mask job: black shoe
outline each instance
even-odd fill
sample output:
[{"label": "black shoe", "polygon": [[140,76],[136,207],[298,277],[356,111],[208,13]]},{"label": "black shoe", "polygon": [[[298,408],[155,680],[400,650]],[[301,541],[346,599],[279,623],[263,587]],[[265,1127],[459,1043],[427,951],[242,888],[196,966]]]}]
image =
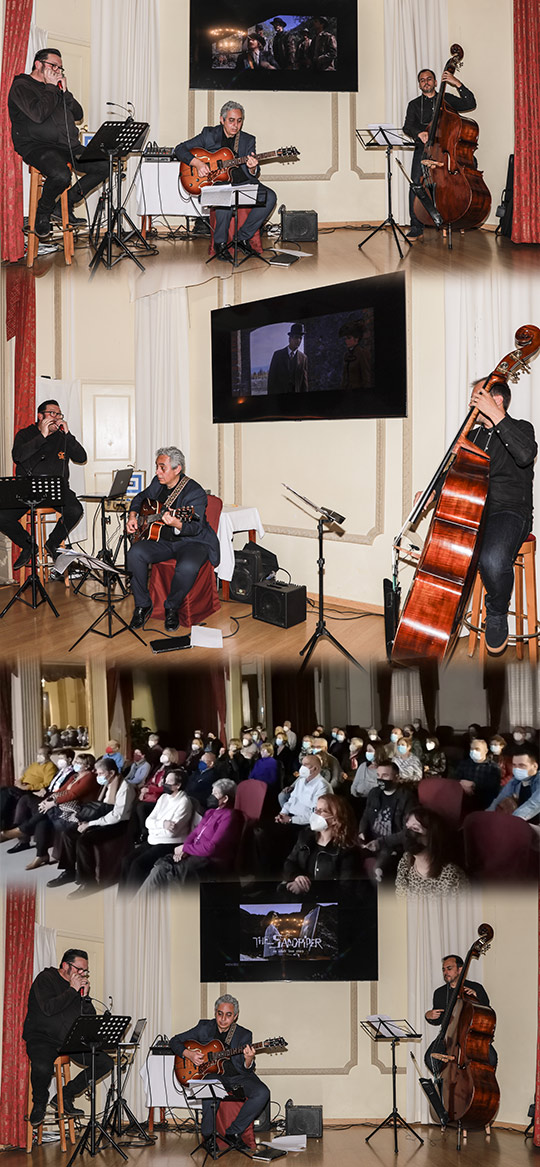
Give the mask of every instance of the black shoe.
[{"label": "black shoe", "polygon": [[12,854],[21,852],[31,848],[30,842],[22,840],[13,846],[7,849],[7,853]]},{"label": "black shoe", "polygon": [[59,548],[54,546],[49,541],[45,541],[44,548],[50,558],[52,559],[53,563],[57,560],[60,554]]},{"label": "black shoe", "polygon": [[506,616],[492,616],[488,615],[486,618],[485,633],[485,640],[487,651],[492,655],[498,655],[504,652],[508,643],[509,634],[508,627],[508,620]]},{"label": "black shoe", "polygon": [[101,886],[105,886],[105,884],[100,885],[95,881],[88,881],[87,883],[81,884],[73,891],[68,894],[67,899],[82,899],[99,891]]},{"label": "black shoe", "polygon": [[238,246],[239,250],[243,252],[244,255],[249,256],[254,256],[260,258],[260,254],[253,248],[249,240],[239,239],[238,240]]},{"label": "black shoe", "polygon": [[[87,227],[87,221],[85,218],[77,217],[74,212],[70,207],[68,210],[68,219],[69,225],[78,228]],[[61,206],[58,202],[51,213],[51,218],[54,223],[62,223],[62,213]]]},{"label": "black shoe", "polygon": [[243,1139],[241,1134],[232,1132],[232,1134],[225,1132],[224,1139],[231,1148],[241,1151],[249,1151],[250,1149]]},{"label": "black shoe", "polygon": [[[63,1098],[63,1104],[64,1114],[70,1117],[79,1117],[84,1115],[84,1110],[75,1106],[73,1098],[68,1095],[64,1091]],[[58,1098],[55,1096],[50,1100],[50,1104],[58,1114]]]},{"label": "black shoe", "polygon": [[207,219],[198,217],[196,220],[191,232],[194,235],[198,235],[211,236],[211,231],[209,223]]},{"label": "black shoe", "polygon": [[50,214],[37,210],[34,230],[38,238],[45,238],[50,234],[52,229],[51,225]]},{"label": "black shoe", "polygon": [[423,238],[424,233],[422,228],[411,227],[410,231],[406,234],[406,238],[409,240],[419,239]]},{"label": "black shoe", "polygon": [[233,263],[233,258],[229,246],[226,244],[215,244],[215,255],[218,260],[226,262]]},{"label": "black shoe", "polygon": [[145,623],[150,616],[153,610],[152,605],[147,606],[136,606],[131,619],[129,627],[135,630],[144,627]]},{"label": "black shoe", "polygon": [[13,563],[13,570],[18,570],[31,562],[32,553],[31,550],[31,546],[24,546],[18,557]]},{"label": "black shoe", "polygon": [[33,1105],[31,1112],[29,1116],[28,1120],[33,1127],[37,1127],[44,1121],[46,1110],[46,1104],[42,1103],[38,1103]]},{"label": "black shoe", "polygon": [[165,620],[164,622],[166,631],[176,631],[180,624],[178,612],[173,609],[165,609]]},{"label": "black shoe", "polygon": [[76,882],[76,874],[74,871],[64,870],[62,873],[53,879],[47,882],[47,887],[53,888],[62,886],[66,884]]}]

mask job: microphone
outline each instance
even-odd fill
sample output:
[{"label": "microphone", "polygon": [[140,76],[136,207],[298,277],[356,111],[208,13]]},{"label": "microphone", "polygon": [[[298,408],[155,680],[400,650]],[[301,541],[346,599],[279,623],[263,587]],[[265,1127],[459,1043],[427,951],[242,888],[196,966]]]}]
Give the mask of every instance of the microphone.
[{"label": "microphone", "polygon": [[126,106],[122,105],[118,103],[110,101],[107,101],[106,104],[109,107],[113,107],[122,110],[128,114],[128,117],[132,117],[134,110],[134,105],[129,100]]}]

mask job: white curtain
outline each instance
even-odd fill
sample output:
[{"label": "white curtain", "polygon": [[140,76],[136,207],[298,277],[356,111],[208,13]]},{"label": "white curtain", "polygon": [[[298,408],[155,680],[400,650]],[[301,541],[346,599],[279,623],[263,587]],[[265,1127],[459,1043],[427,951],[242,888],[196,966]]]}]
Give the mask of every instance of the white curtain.
[{"label": "white curtain", "polygon": [[414,669],[403,669],[393,671],[391,682],[391,694],[390,721],[397,726],[402,726],[417,718],[425,718],[425,713],[422,696],[419,671]]},{"label": "white curtain", "polygon": [[128,1104],[140,1121],[146,1118],[144,1091],[140,1073],[150,1046],[157,1034],[171,1034],[171,990],[170,902],[168,893],[157,896],[136,896],[128,905],[114,888],[104,892],[104,999],[113,998],[113,1013],[129,1015],[133,1018],[127,1031],[129,1035],[136,1020],[143,1017],[147,1018],[147,1025],[127,1083],[125,1094]]},{"label": "white curtain", "polygon": [[187,290],[183,288],[155,294],[137,301],[135,307],[136,350],[135,355],[137,466],[147,470],[147,482],[152,478],[156,448],[167,445],[175,445],[184,452],[189,473],[190,414],[189,409],[189,363],[188,330],[189,320]]},{"label": "white curtain", "polygon": [[34,958],[33,973],[34,979],[42,971],[46,968],[57,967],[58,963],[56,949],[56,930],[36,923],[34,926]]},{"label": "white curtain", "polygon": [[[399,128],[403,125],[408,102],[419,94],[417,75],[422,68],[434,69],[438,81],[449,54],[448,29],[448,0],[384,0],[384,35],[386,120]],[[399,151],[393,155],[393,184],[392,191],[394,214],[400,224],[409,223],[408,199],[409,188],[395,164],[395,157],[400,159],[406,170],[410,171],[412,152]]]},{"label": "white curtain", "polygon": [[[407,902],[408,1021],[423,1037],[422,1043],[407,1044],[407,1103],[406,1118],[409,1123],[431,1121],[429,1105],[418,1080],[418,1075],[409,1055],[410,1050],[420,1065],[422,1076],[428,1076],[423,1061],[425,1052],[439,1030],[425,1021],[424,1013],[431,1008],[434,989],[442,983],[441,964],[443,956],[454,953],[465,959],[468,951],[477,936],[478,925],[482,920],[481,898],[479,894],[471,892],[460,896],[450,896],[442,898],[410,897]],[[483,982],[482,961],[475,961],[469,979]]]}]

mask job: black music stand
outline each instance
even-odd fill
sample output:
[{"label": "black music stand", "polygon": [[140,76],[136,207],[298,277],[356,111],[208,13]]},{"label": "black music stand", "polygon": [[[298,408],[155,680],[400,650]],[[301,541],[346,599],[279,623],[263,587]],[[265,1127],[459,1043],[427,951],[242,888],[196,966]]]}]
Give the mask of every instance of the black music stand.
[{"label": "black music stand", "polygon": [[[103,564],[114,567],[121,547],[124,546],[124,569],[125,569],[127,545],[126,516],[126,508],[123,508],[123,529],[114,552],[110,551],[107,545],[107,535],[106,528],[110,520],[105,509],[105,503],[109,500],[110,494],[99,496],[80,495],[80,501],[86,501],[97,502],[100,512],[101,546],[96,558],[103,562]],[[91,567],[87,566],[74,590],[75,595],[79,592],[89,577],[101,583],[99,577]],[[128,595],[129,590],[119,574],[117,581],[124,597]]]},{"label": "black music stand", "polygon": [[[61,513],[64,499],[64,490],[65,480],[61,477],[48,477],[30,476],[26,478],[0,478],[0,508],[5,509],[20,509],[21,505],[27,508],[31,515],[31,573],[17,591],[0,614],[0,620],[5,615],[14,603],[18,600],[35,610],[45,602],[49,605],[55,616],[60,616],[38,575],[37,566],[37,546],[35,526],[36,511],[39,507],[48,506]],[[25,591],[31,588],[31,601],[23,598]]]},{"label": "black music stand", "polygon": [[[138,1134],[139,1140],[148,1145],[153,1145],[157,1137],[149,1135],[143,1128],[131,1110],[123,1094],[135,1055],[139,1047],[142,1034],[142,1029],[136,1041],[118,1043],[116,1051],[116,1066],[111,1075],[111,1084],[109,1088],[102,1123],[104,1127],[110,1129],[112,1134],[121,1137],[129,1132],[134,1128]],[[140,1146],[142,1142],[138,1141],[134,1143],[123,1142],[124,1146]],[[127,1125],[123,1130],[122,1123],[123,1114],[128,1119]],[[123,1060],[126,1056],[128,1060],[124,1067]]]},{"label": "black music stand", "polygon": [[[231,1092],[221,1079],[191,1079],[188,1084],[190,1091],[195,1100],[205,1097],[211,1099],[212,1121],[212,1135],[200,1141],[191,1153],[193,1156],[200,1148],[206,1152],[202,1163],[203,1167],[209,1157],[214,1161],[226,1155],[235,1148],[229,1146],[220,1151],[218,1143],[220,1137],[217,1132],[217,1113],[220,1102],[227,1097],[232,1096]],[[247,1157],[251,1158],[249,1151],[239,1151]],[[236,1090],[233,1097],[238,1098]]]},{"label": "black music stand", "polygon": [[[254,186],[258,187],[258,183],[251,184],[241,184],[234,186],[230,184],[216,184],[201,188],[201,206],[218,207],[233,206],[233,238],[224,245],[232,252],[232,268],[237,268],[251,258],[256,257],[270,266],[270,261],[256,251],[253,255],[246,255],[242,259],[238,259],[238,211],[240,206],[246,206],[253,207],[257,205],[257,199],[249,198],[248,191]],[[206,264],[210,263],[217,259],[217,248],[215,254],[207,260]],[[245,201],[241,202],[241,195]]]},{"label": "black music stand", "polygon": [[[408,246],[412,246],[410,241],[394,218],[392,210],[392,190],[391,185],[392,181],[391,156],[394,148],[403,149],[411,144],[403,139],[398,142],[390,140],[390,131],[388,127],[379,124],[375,134],[371,130],[365,131],[359,130],[355,131],[357,138],[365,149],[384,149],[386,154],[387,215],[384,221],[369,234],[358,246],[359,251],[375,235],[389,226],[391,230],[401,259],[403,259],[403,253],[401,249],[398,233]],[[393,137],[403,137],[400,131],[392,129],[391,133]],[[368,141],[363,139],[362,133],[371,135]]]},{"label": "black music stand", "polygon": [[90,1052],[91,1056],[90,1079],[90,1099],[91,1105],[90,1118],[77,1145],[65,1167],[70,1167],[76,1157],[87,1149],[92,1157],[100,1150],[99,1144],[102,1138],[107,1139],[109,1144],[127,1161],[128,1156],[116,1143],[103,1124],[98,1121],[96,1114],[95,1056],[97,1051],[114,1048],[120,1042],[131,1019],[130,1016],[114,1016],[105,1014],[101,1016],[82,1015],[76,1019],[62,1044],[59,1055],[74,1055]]},{"label": "black music stand", "polygon": [[[94,633],[108,639],[114,638],[118,635],[127,630],[146,648],[146,643],[119,613],[115,609],[115,602],[124,598],[124,596],[118,597],[112,596],[116,581],[120,576],[129,574],[126,570],[110,565],[102,564],[99,559],[77,552],[59,556],[56,565],[57,570],[62,571],[67,562],[77,560],[103,572],[105,591],[105,609],[73,644],[68,651],[71,652],[89,633]],[[97,627],[103,621],[107,621],[107,630],[103,631]],[[122,626],[113,631],[113,620],[117,621]]]},{"label": "black music stand", "polygon": [[304,657],[299,672],[303,672],[320,639],[326,638],[356,667],[365,672],[363,667],[334,636],[327,627],[324,617],[324,566],[325,562],[323,550],[324,525],[340,524],[344,522],[344,516],[324,507],[320,507],[300,494],[288,485],[283,483],[284,487],[315,510],[319,516],[317,521],[319,554],[317,562],[318,566],[318,618],[315,630],[298,655]]},{"label": "black music stand", "polygon": [[401,1042],[420,1042],[422,1038],[406,1019],[395,1020],[380,1017],[360,1023],[362,1028],[375,1043],[382,1042],[390,1043],[392,1054],[392,1097],[393,1105],[390,1114],[365,1138],[366,1144],[381,1130],[388,1126],[393,1127],[394,1135],[394,1152],[398,1154],[398,1128],[403,1128],[407,1130],[423,1145],[424,1141],[399,1113],[397,1106],[397,1072],[395,1051]]},{"label": "black music stand", "polygon": [[[130,117],[122,122],[105,121],[81,154],[79,161],[108,159],[109,168],[107,204],[107,228],[89,266],[91,271],[95,271],[101,261],[109,270],[124,257],[130,257],[143,272],[145,267],[127,245],[131,242],[149,254],[156,254],[156,249],[149,245],[122,205],[122,196],[123,158],[142,149],[149,127],[148,122],[136,122]],[[115,203],[114,166],[115,159],[117,164],[116,199]],[[90,236],[92,244],[96,245],[95,231]],[[119,254],[113,255],[113,245],[120,249]]]}]

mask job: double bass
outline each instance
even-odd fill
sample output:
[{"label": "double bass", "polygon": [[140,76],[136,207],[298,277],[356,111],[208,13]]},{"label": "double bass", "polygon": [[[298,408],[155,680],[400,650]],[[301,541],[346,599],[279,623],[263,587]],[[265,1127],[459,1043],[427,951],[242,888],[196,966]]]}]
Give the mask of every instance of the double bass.
[{"label": "double bass", "polygon": [[[465,230],[480,227],[488,217],[491,206],[491,195],[477,166],[474,154],[478,144],[478,125],[474,120],[451,110],[445,101],[446,82],[442,82],[438,93],[432,120],[428,130],[428,138],[421,163],[423,172],[421,184],[442,218],[443,226]],[[450,47],[451,55],[444,70],[453,74],[461,65],[464,55],[461,45],[455,44]],[[432,225],[433,216],[417,196],[414,201],[414,212],[420,221],[428,226]]]},{"label": "double bass", "polygon": [[488,952],[494,933],[490,924],[481,924],[478,929],[479,938],[471,946],[444,1015],[439,1036],[430,1048],[431,1063],[438,1062],[441,1068],[439,1074],[443,1102],[449,1121],[456,1121],[462,1126],[488,1126],[493,1120],[498,1110],[500,1095],[494,1067],[489,1055],[496,1024],[496,1014],[490,1006],[479,1004],[474,997],[465,994],[465,984],[471,960],[476,959]]},{"label": "double bass", "polygon": [[[391,659],[404,662],[429,657],[440,661],[451,652],[456,643],[476,574],[489,482],[489,454],[467,439],[478,415],[478,409],[471,408],[463,424],[427,487],[415,504],[394,542],[393,553],[393,579],[385,581],[385,609],[390,622],[397,625],[394,638],[386,637]],[[483,383],[487,392],[501,382],[516,382],[540,350],[540,328],[526,324],[515,333],[515,349],[504,357]],[[402,544],[406,531],[416,525],[431,497],[441,489],[423,549],[404,550]],[[400,617],[399,608],[401,590],[398,580],[399,560],[418,556],[418,566]]]}]

